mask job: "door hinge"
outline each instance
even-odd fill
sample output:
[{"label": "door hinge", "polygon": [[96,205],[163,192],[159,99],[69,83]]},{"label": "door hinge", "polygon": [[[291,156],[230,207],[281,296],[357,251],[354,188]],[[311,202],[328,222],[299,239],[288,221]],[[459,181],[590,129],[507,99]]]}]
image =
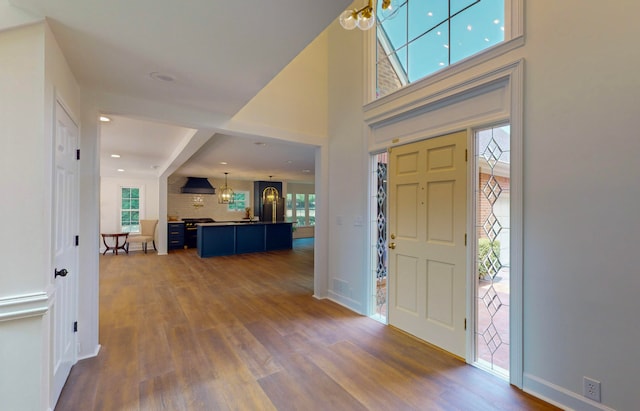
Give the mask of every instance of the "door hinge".
[{"label": "door hinge", "polygon": [[465,149],[465,161],[468,161],[468,149]]},{"label": "door hinge", "polygon": [[73,331],[76,332],[78,331],[78,323],[76,320],[73,324]]},{"label": "door hinge", "polygon": [[464,240],[464,244],[466,247],[467,243],[467,233],[465,233]]},{"label": "door hinge", "polygon": [[77,149],[76,152],[76,160],[80,160],[80,149]]},{"label": "door hinge", "polygon": [[467,320],[465,317],[464,322],[464,330],[467,330]]},{"label": "door hinge", "polygon": [[79,246],[79,235],[76,235],[75,238],[75,246]]}]

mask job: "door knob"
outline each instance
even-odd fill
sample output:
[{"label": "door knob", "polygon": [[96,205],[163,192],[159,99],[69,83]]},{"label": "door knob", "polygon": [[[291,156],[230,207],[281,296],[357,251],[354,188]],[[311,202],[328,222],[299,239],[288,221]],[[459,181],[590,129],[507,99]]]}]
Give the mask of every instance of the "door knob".
[{"label": "door knob", "polygon": [[56,278],[58,276],[64,277],[68,274],[68,270],[66,269],[56,270],[58,269],[54,268],[54,278]]},{"label": "door knob", "polygon": [[391,249],[395,249],[396,248],[396,244],[397,243],[393,242],[389,244],[389,248]]}]

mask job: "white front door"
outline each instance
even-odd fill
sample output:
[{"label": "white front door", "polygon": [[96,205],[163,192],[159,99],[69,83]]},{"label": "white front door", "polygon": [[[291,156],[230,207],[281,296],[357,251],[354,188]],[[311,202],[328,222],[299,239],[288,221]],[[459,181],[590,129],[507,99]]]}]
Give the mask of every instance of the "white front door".
[{"label": "white front door", "polygon": [[389,312],[388,323],[460,357],[465,358],[466,266],[466,214],[467,170],[466,155],[467,135],[465,131],[393,148],[390,152],[389,165]]},{"label": "white front door", "polygon": [[54,182],[53,193],[53,228],[52,232],[53,262],[56,273],[52,273],[54,290],[51,309],[53,349],[52,354],[52,371],[51,406],[54,407],[73,365],[76,361],[76,337],[74,326],[77,316],[78,253],[75,239],[78,232],[78,166],[76,152],[78,145],[78,128],[63,107],[58,103],[56,107]]}]

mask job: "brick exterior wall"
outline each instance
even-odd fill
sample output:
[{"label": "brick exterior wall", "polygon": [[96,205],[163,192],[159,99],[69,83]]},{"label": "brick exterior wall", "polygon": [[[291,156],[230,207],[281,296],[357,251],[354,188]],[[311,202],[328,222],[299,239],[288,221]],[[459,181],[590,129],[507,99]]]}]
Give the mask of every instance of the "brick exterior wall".
[{"label": "brick exterior wall", "polygon": [[403,86],[399,78],[384,51],[379,41],[377,41],[377,82],[376,89],[377,97],[381,97],[397,90]]}]

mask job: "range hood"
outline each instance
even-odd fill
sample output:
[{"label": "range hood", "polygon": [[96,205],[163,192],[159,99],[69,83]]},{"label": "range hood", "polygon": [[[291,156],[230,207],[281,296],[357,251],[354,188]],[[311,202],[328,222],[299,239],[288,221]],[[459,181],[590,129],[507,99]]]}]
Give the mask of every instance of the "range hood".
[{"label": "range hood", "polygon": [[207,178],[192,177],[188,177],[186,184],[181,188],[181,193],[194,194],[215,194],[215,189],[209,182]]}]

